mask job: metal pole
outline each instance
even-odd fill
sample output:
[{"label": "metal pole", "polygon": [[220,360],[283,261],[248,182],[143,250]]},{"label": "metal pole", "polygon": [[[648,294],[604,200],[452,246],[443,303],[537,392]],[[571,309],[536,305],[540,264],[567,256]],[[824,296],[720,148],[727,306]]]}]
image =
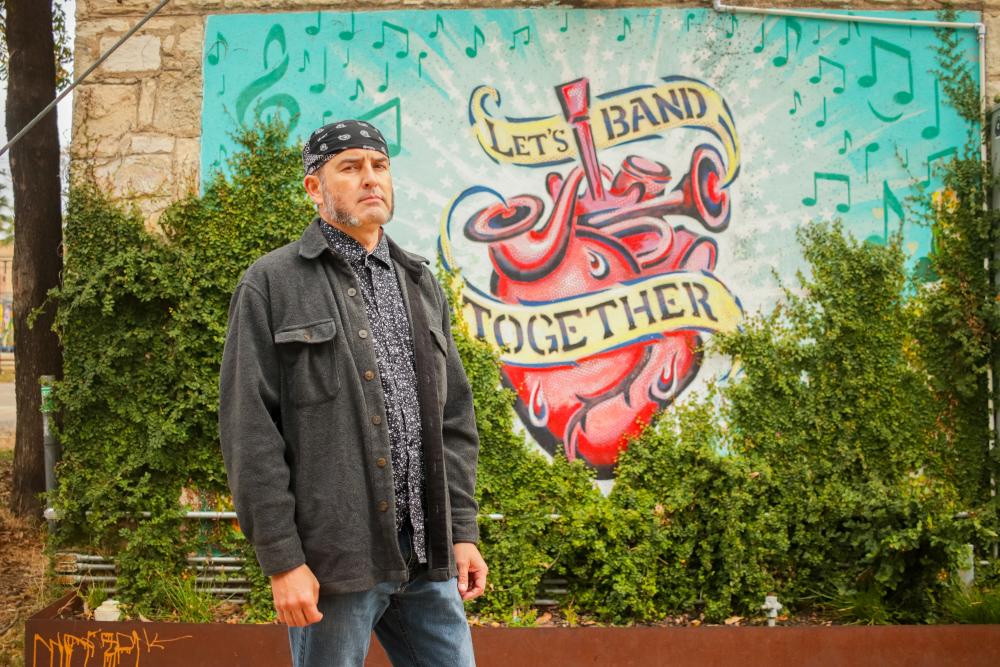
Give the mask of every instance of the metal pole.
[{"label": "metal pole", "polygon": [[84,80],[118,48],[160,10],[170,0],[160,0],[162,1],[103,54],[79,77],[69,86],[59,93],[59,95],[42,110],[5,145],[0,150],[0,156],[7,152],[11,146],[18,141],[80,83]]},{"label": "metal pole", "polygon": [[54,468],[61,458],[61,446],[54,434],[51,427],[51,421],[54,410],[53,402],[51,397],[52,387],[55,377],[50,375],[40,376],[41,406],[43,429],[44,459],[46,492],[51,494],[58,487]]}]

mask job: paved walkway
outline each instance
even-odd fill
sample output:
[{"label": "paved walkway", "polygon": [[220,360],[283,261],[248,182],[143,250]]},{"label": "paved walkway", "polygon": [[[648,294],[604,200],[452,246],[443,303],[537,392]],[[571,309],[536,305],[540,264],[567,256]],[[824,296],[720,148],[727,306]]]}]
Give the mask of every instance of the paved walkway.
[{"label": "paved walkway", "polygon": [[0,448],[8,449],[12,449],[14,445],[14,439],[12,436],[15,429],[16,419],[15,394],[14,383],[0,383]]}]

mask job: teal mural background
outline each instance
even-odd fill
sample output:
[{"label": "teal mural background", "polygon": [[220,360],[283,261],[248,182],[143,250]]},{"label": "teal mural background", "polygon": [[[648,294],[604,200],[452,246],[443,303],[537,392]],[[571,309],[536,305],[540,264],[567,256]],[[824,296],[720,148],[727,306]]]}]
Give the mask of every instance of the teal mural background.
[{"label": "teal mural background", "polygon": [[[730,187],[733,210],[730,228],[719,236],[719,274],[751,311],[777,298],[771,267],[788,277],[802,264],[793,235],[797,225],[839,215],[859,237],[881,236],[895,228],[915,182],[930,179],[930,189],[940,187],[932,169],[965,143],[974,130],[945,105],[934,70],[937,39],[932,29],[717,14],[709,10],[530,10],[342,12],[210,15],[206,28],[201,166],[203,181],[233,152],[232,129],[259,113],[298,117],[291,134],[299,141],[318,125],[340,118],[368,116],[398,148],[393,164],[398,209],[390,230],[394,237],[430,257],[435,255],[441,212],[466,186],[485,185],[504,193],[545,192],[536,169],[493,163],[480,148],[468,120],[469,94],[482,83],[495,87],[502,97],[495,114],[519,119],[560,113],[555,86],[586,75],[594,96],[676,75],[695,77],[718,90],[732,111],[742,146],[741,175]],[[704,141],[704,133],[681,128],[667,133],[647,149],[679,175],[685,172],[692,145]],[[489,278],[480,247],[456,248],[456,256],[475,283]],[[906,216],[907,251],[915,262],[930,251],[930,234]],[[960,32],[970,63],[977,68],[975,32]],[[601,150],[601,161],[616,166],[629,147]],[[835,174],[850,180],[818,179],[815,206],[805,206],[802,199],[814,196],[814,174]],[[933,18],[933,12],[868,12],[905,18]],[[978,13],[964,12],[958,20],[978,21]],[[878,79],[863,87],[873,71]]]},{"label": "teal mural background", "polygon": [[[277,114],[291,123],[296,143],[322,124],[341,118],[366,118],[380,127],[390,142],[397,211],[387,230],[399,243],[432,259],[437,256],[442,219],[459,193],[478,186],[506,196],[535,195],[551,206],[544,176],[550,170],[565,175],[578,161],[541,168],[494,162],[483,149],[470,122],[470,94],[482,84],[493,87],[501,99],[486,110],[493,118],[528,119],[562,114],[556,86],[586,76],[593,104],[602,96],[634,87],[662,85],[664,77],[691,77],[716,90],[732,114],[740,148],[738,177],[728,186],[732,218],[724,231],[707,231],[682,215],[675,221],[712,238],[719,248],[713,274],[732,292],[745,312],[769,309],[781,295],[773,272],[791,284],[803,263],[794,233],[798,226],[839,216],[854,235],[878,242],[901,225],[911,268],[918,268],[932,246],[929,232],[906,207],[921,183],[933,192],[941,186],[935,170],[979,132],[946,106],[936,74],[935,30],[821,20],[718,14],[710,10],[628,8],[619,10],[534,9],[237,14],[209,16],[205,34],[201,165],[203,181],[222,168],[235,147],[230,135],[238,124]],[[677,128],[635,142],[598,150],[600,161],[615,171],[626,156],[636,154],[668,165],[675,183],[687,172],[694,147],[715,139],[696,128]],[[463,238],[458,227],[486,201],[456,212],[452,238],[455,261],[472,284],[487,293],[492,270],[485,245]],[[958,33],[973,73],[978,75],[976,34],[971,30]],[[933,12],[865,12],[869,15],[932,19]],[[727,373],[719,360],[709,360],[700,377]],[[959,12],[958,21],[979,21],[979,13]]]}]

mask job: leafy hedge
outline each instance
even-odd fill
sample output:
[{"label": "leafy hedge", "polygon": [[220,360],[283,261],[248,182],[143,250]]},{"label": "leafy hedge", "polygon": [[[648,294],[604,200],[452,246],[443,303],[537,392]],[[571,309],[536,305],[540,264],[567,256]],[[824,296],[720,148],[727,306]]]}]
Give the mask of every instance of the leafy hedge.
[{"label": "leafy hedge", "polygon": [[[764,595],[773,589],[794,612],[828,603],[870,620],[933,621],[964,543],[974,541],[981,554],[995,537],[996,509],[988,484],[997,462],[986,458],[986,369],[996,329],[995,304],[981,270],[986,225],[976,207],[974,174],[956,184],[960,204],[938,215],[933,268],[942,279],[932,288],[907,287],[899,238],[887,247],[857,243],[835,225],[816,225],[799,234],[811,271],[771,314],[749,318],[741,332],[716,338],[716,352],[736,356],[743,369],[739,380],[661,414],[622,455],[614,490],[605,498],[582,464],[544,458],[514,429],[513,395],[501,389],[497,357],[456,318],[453,332],[473,387],[482,448],[477,492],[483,514],[503,514],[503,520],[481,519],[482,549],[491,566],[490,589],[469,611],[511,622],[530,622],[542,578],[567,579],[563,612],[621,623],[657,620],[668,614],[703,614],[708,620],[754,615]],[[184,509],[227,509],[226,483],[216,435],[217,380],[229,297],[242,270],[264,252],[296,238],[313,211],[300,186],[298,159],[279,124],[244,130],[229,181],[218,175],[202,195],[171,206],[151,233],[138,213],[123,211],[86,181],[71,189],[66,235],[67,258],[57,326],[65,348],[65,378],[56,389],[63,414],[60,488],[54,502],[63,514],[53,547],[84,546],[118,558],[120,595],[149,616],[174,606],[187,554],[220,551],[247,552],[251,618],[272,618],[269,589],[238,529],[224,521],[207,526],[181,520]]]}]

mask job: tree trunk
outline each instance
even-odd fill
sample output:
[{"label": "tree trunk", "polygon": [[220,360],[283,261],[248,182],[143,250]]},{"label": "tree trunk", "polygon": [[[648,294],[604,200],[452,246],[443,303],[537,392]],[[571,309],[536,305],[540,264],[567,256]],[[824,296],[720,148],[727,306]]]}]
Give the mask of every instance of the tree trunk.
[{"label": "tree trunk", "polygon": [[[58,285],[62,268],[61,245],[60,152],[56,114],[54,109],[9,150],[14,203],[13,305],[16,354],[15,390],[16,400],[16,438],[10,508],[18,516],[41,515],[42,503],[39,493],[45,490],[43,437],[39,377],[46,374],[61,377],[62,357],[59,341],[52,329],[55,306],[51,303],[29,328],[28,317],[45,302],[47,292]],[[54,98],[56,78],[51,0],[6,0],[6,35],[10,58],[6,118],[7,136],[12,137]]]}]

